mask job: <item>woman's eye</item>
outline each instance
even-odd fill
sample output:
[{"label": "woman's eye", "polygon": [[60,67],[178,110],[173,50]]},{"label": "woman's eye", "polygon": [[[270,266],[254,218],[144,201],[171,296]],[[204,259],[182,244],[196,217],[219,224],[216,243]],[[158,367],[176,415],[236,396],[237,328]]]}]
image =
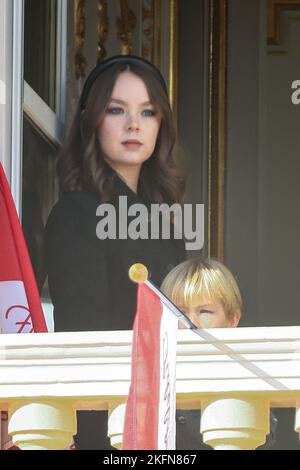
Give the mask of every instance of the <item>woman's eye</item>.
[{"label": "woman's eye", "polygon": [[111,114],[119,114],[123,112],[123,109],[119,107],[116,107],[112,108],[108,108],[107,112]]},{"label": "woman's eye", "polygon": [[[118,107],[114,107],[112,108],[108,108],[107,111],[110,114],[118,115],[124,113],[124,111],[122,108]],[[153,110],[147,109],[142,112],[143,115],[147,117],[152,117],[156,115],[156,112]]]},{"label": "woman's eye", "polygon": [[153,110],[147,109],[149,110],[145,110],[142,112],[147,114],[144,114],[148,117],[155,116],[156,112]]}]

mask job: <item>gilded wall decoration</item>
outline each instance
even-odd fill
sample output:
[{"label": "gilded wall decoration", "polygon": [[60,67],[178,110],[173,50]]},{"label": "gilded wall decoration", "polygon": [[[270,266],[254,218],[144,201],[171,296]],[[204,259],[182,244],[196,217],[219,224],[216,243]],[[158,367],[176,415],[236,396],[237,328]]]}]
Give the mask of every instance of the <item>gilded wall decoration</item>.
[{"label": "gilded wall decoration", "polygon": [[75,63],[75,75],[77,80],[81,78],[85,77],[86,73],[87,61],[83,53],[83,48],[85,43],[86,27],[86,0],[75,0],[75,32],[76,38]]},{"label": "gilded wall decoration", "polygon": [[150,61],[153,61],[154,37],[154,0],[144,0],[142,3],[142,57]]},{"label": "gilded wall decoration", "polygon": [[284,11],[293,11],[300,10],[300,0],[268,0],[267,5],[267,45],[281,45],[282,38],[281,35],[281,16]]},{"label": "gilded wall decoration", "polygon": [[122,45],[121,48],[121,54],[125,55],[132,54],[133,50],[132,39],[132,35],[137,25],[137,19],[133,11],[129,7],[128,0],[120,0],[120,16],[117,20],[117,24],[118,34]]},{"label": "gilded wall decoration", "polygon": [[97,63],[100,63],[107,55],[107,51],[105,47],[105,41],[107,40],[108,34],[109,22],[107,10],[107,1],[103,0],[99,0],[98,7],[98,14],[99,12],[98,21],[98,35],[97,58]]},{"label": "gilded wall decoration", "polygon": [[210,8],[209,19],[210,23],[209,32],[209,97],[208,136],[208,245],[208,255],[217,257],[222,261],[224,258],[224,240],[225,198],[225,170],[226,148],[226,77],[227,55],[227,21],[228,9],[227,0],[210,0]]}]

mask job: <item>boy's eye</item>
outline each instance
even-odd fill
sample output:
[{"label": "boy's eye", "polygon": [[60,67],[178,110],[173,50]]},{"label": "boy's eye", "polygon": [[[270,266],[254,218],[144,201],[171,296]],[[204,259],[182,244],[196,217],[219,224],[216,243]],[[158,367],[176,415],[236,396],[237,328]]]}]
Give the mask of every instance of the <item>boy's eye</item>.
[{"label": "boy's eye", "polygon": [[205,313],[209,314],[213,314],[213,311],[212,311],[205,309],[201,309],[200,312],[200,314]]}]

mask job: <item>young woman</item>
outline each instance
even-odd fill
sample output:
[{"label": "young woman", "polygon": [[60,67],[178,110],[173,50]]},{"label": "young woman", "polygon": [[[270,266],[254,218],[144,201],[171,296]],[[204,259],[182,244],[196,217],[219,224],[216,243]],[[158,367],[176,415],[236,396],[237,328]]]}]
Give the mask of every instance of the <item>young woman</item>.
[{"label": "young woman", "polygon": [[[129,280],[128,271],[132,264],[140,262],[147,266],[152,280],[158,285],[172,268],[185,259],[184,240],[175,238],[173,222],[169,238],[163,239],[160,228],[157,236],[151,237],[153,224],[158,222],[151,220],[151,209],[154,204],[166,203],[170,206],[183,200],[184,180],[180,175],[176,166],[173,153],[176,138],[166,85],[160,71],[150,63],[136,56],[116,56],[106,60],[93,69],[86,81],[70,133],[59,159],[57,169],[62,195],[52,211],[47,222],[45,243],[49,288],[54,306],[55,331],[74,331],[132,329],[136,305],[136,285]],[[79,449],[109,447],[106,437],[107,415],[100,422],[96,413],[78,413],[79,421],[78,425],[79,433],[76,444]],[[99,429],[102,423],[103,428],[101,441]]]}]

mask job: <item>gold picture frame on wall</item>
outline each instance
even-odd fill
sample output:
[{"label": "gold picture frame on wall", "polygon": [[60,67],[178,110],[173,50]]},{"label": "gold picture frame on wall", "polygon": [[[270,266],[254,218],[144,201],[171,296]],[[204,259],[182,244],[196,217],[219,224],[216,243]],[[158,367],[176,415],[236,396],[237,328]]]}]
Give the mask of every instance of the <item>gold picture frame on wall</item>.
[{"label": "gold picture frame on wall", "polygon": [[[207,66],[208,74],[208,97],[207,122],[208,133],[207,178],[207,193],[206,197],[207,215],[207,229],[206,233],[207,243],[206,251],[208,256],[213,256],[224,261],[225,231],[225,175],[226,153],[226,105],[227,93],[226,80],[227,58],[227,28],[228,0],[208,0],[208,16],[206,20],[209,22],[208,33],[208,62]],[[168,65],[169,95],[176,125],[178,122],[178,87],[179,65],[179,24],[180,0],[169,0],[169,48]],[[161,0],[157,0],[157,9],[161,7]],[[157,37],[158,42],[162,39]],[[164,64],[160,64],[161,69]]]},{"label": "gold picture frame on wall", "polygon": [[[208,0],[208,15],[206,19],[209,23],[208,32],[208,62],[207,67],[208,77],[208,93],[207,125],[208,133],[207,140],[208,144],[207,163],[207,192],[206,199],[207,213],[206,250],[207,255],[216,257],[224,261],[225,231],[225,178],[226,156],[226,128],[227,86],[226,81],[227,59],[227,30],[228,0]],[[178,123],[178,87],[179,65],[179,24],[180,0],[169,0],[169,20],[170,24],[169,35],[169,90],[170,100],[176,123]]]},{"label": "gold picture frame on wall", "polygon": [[[208,148],[206,165],[207,169],[207,192],[205,200],[207,209],[206,252],[207,256],[213,256],[224,261],[225,207],[225,175],[226,153],[226,99],[227,95],[226,87],[227,51],[227,14],[228,10],[227,0],[208,0],[208,14],[206,20],[209,24],[208,30],[208,50],[207,79],[208,87],[207,92],[208,96],[207,123],[208,134],[207,138]],[[170,0],[170,28],[169,71],[169,91],[171,104],[174,114],[176,124],[178,121],[178,91],[179,59],[179,24],[180,4],[179,0]]]},{"label": "gold picture frame on wall", "polygon": [[208,123],[208,196],[208,232],[207,236],[208,244],[208,256],[213,256],[224,261],[224,250],[225,242],[224,238],[225,228],[225,175],[226,153],[226,112],[227,90],[226,81],[227,59],[227,18],[228,10],[227,0],[210,0],[209,5],[209,71],[208,84],[209,88]]},{"label": "gold picture frame on wall", "polygon": [[170,9],[170,49],[169,72],[169,90],[170,100],[176,123],[178,122],[178,79],[177,81],[179,65],[178,63],[179,57],[179,33],[178,29],[179,9],[179,0],[171,0]]}]

